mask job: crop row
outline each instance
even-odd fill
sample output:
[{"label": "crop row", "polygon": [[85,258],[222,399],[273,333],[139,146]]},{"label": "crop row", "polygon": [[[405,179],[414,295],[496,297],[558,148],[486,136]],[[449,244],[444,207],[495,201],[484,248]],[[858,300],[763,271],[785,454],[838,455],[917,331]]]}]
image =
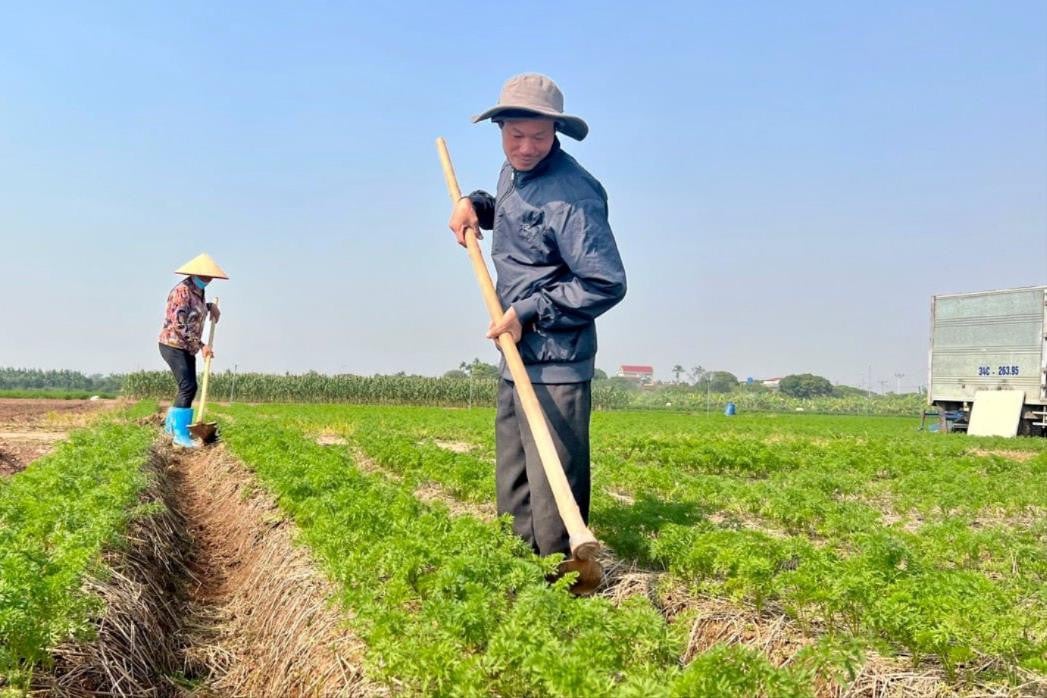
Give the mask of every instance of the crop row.
[{"label": "crop row", "polygon": [[919,415],[926,404],[926,397],[915,393],[896,395],[875,395],[821,396],[810,398],[795,398],[776,391],[747,392],[743,390],[726,393],[707,393],[691,388],[670,388],[659,390],[643,390],[630,393],[629,407],[633,409],[662,409],[669,407],[675,410],[698,412],[714,411],[721,414],[727,401],[733,402],[740,413],[755,411],[792,412],[797,410],[816,413],[858,415]]},{"label": "crop row", "polygon": [[[741,647],[717,646],[680,669],[680,659],[686,646],[688,624],[669,624],[645,597],[636,597],[618,606],[602,598],[574,599],[561,584],[550,586],[544,578],[556,561],[537,558],[513,535],[505,518],[490,523],[468,516],[452,516],[444,505],[421,503],[413,494],[416,479],[440,479],[468,500],[485,494],[466,485],[478,477],[466,453],[447,461],[430,445],[405,434],[374,436],[377,432],[320,408],[235,408],[220,411],[234,418],[225,428],[227,444],[277,496],[280,505],[302,529],[302,536],[340,587],[340,601],[353,616],[353,627],[368,646],[367,674],[419,694],[454,695],[810,695],[814,675],[833,651],[831,640],[810,646],[787,668],[774,668],[763,655]],[[320,446],[308,433],[318,426],[347,434],[372,458],[408,476],[401,481],[361,471],[350,448]]]},{"label": "crop row", "polygon": [[[594,416],[594,530],[624,558],[665,570],[699,592],[780,607],[802,622],[857,635],[875,646],[903,649],[915,658],[934,654],[950,672],[982,654],[1001,658],[1003,665],[1042,671],[1047,642],[1047,525],[1034,513],[1047,510],[1044,481],[1047,456],[1028,445],[1030,458],[969,454],[970,441],[907,431],[899,421],[890,429],[873,419],[867,432],[831,418],[806,417],[822,421],[823,428],[806,434],[787,423],[770,436],[759,421],[721,418],[672,422],[661,415],[598,414]],[[302,428],[339,430],[386,468],[436,483],[465,501],[489,501],[493,485],[490,411],[316,407],[309,409],[270,408],[271,414],[292,416]],[[457,441],[458,453],[439,447],[440,441]]]},{"label": "crop row", "polygon": [[85,574],[98,571],[101,550],[117,543],[134,510],[146,477],[141,471],[153,433],[149,428],[114,421],[93,429],[76,432],[54,452],[7,480],[0,480],[0,685],[26,689],[34,666],[47,662],[49,649],[67,639],[84,636],[89,630],[88,618],[96,602],[79,591]]}]

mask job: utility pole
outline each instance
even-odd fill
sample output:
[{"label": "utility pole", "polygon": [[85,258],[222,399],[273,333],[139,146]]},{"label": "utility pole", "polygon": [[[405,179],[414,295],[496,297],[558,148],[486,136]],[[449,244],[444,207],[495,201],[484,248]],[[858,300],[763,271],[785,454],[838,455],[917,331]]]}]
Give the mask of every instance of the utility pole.
[{"label": "utility pole", "polygon": [[893,374],[896,379],[896,394],[900,394],[900,385],[901,379],[906,375],[903,373],[897,372]]}]

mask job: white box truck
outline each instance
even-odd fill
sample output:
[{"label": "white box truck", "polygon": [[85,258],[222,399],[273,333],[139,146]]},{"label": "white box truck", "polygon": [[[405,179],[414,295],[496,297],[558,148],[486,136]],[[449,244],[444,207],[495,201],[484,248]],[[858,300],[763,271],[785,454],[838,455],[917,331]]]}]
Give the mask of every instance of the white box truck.
[{"label": "white box truck", "polygon": [[928,404],[937,408],[941,427],[947,429],[954,424],[965,425],[978,391],[1022,391],[1024,396],[1019,418],[1018,434],[1047,436],[1047,286],[1032,287],[959,294],[935,295],[932,300],[928,392]]}]

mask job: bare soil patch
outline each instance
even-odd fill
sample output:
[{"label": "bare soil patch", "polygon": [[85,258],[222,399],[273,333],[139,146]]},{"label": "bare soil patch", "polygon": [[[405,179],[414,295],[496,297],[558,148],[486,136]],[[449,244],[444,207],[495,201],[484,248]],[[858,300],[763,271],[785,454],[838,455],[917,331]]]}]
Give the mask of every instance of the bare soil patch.
[{"label": "bare soil patch", "polygon": [[636,502],[635,498],[630,495],[614,489],[607,489],[606,494],[616,501],[626,505],[632,505]]},{"label": "bare soil patch", "polygon": [[342,445],[346,445],[347,443],[346,439],[338,434],[330,433],[322,433],[316,436],[315,440],[317,444],[323,446]]},{"label": "bare soil patch", "polygon": [[0,429],[8,430],[20,425],[22,431],[37,428],[46,429],[61,426],[67,429],[86,425],[95,413],[117,407],[125,403],[118,400],[101,400],[0,398]]},{"label": "bare soil patch", "polygon": [[472,446],[467,443],[459,441],[439,440],[433,440],[435,445],[442,449],[456,453],[462,454],[470,452],[472,450]]},{"label": "bare soil patch", "polygon": [[[428,504],[438,503],[444,505],[452,516],[472,516],[485,521],[494,521],[497,517],[496,506],[492,503],[480,503],[466,502],[458,499],[438,483],[428,482],[417,487],[412,494],[419,500]],[[399,474],[381,466],[368,456],[362,449],[354,446],[351,451],[355,466],[362,472],[381,476],[395,482],[403,482],[403,477]]]},{"label": "bare soil patch", "polygon": [[984,457],[996,456],[1019,462],[1026,462],[1038,456],[1039,452],[1033,451],[996,449],[972,449],[968,451],[969,455]]},{"label": "bare soil patch", "polygon": [[53,447],[53,443],[35,441],[25,442],[3,438],[0,438],[0,477],[7,476],[21,471],[30,463],[48,453]]},{"label": "bare soil patch", "polygon": [[497,517],[496,507],[491,503],[482,503],[464,502],[456,498],[442,487],[434,483],[428,483],[415,489],[414,497],[428,504],[438,503],[444,505],[452,516],[472,516],[486,522],[494,521]]},{"label": "bare soil patch", "polygon": [[51,452],[57,443],[65,439],[69,430],[86,426],[102,412],[120,405],[120,401],[108,400],[9,399],[0,397],[0,477],[11,475],[22,470],[35,460]]}]

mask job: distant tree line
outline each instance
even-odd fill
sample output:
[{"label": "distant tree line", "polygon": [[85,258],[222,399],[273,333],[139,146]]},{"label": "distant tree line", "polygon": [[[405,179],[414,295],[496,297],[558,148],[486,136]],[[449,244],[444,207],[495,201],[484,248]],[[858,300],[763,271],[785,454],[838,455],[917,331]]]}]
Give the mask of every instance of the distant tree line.
[{"label": "distant tree line", "polygon": [[479,379],[495,379],[499,378],[499,368],[493,364],[483,362],[475,357],[471,363],[461,362],[458,368],[447,371],[443,375],[444,378],[453,378],[462,379],[466,378]]},{"label": "distant tree line", "polygon": [[[500,372],[499,367],[493,364],[480,361],[478,358],[474,358],[472,362],[461,362],[458,368],[446,371],[442,377],[446,378],[459,379],[469,378],[476,379],[496,379],[500,378]],[[596,368],[594,372],[594,380],[600,381],[609,379],[607,373],[601,369]]]},{"label": "distant tree line", "polygon": [[[699,391],[717,393],[731,393],[735,392],[756,393],[769,392],[771,389],[759,382],[748,383],[739,381],[733,373],[726,371],[709,371],[698,365],[686,370],[681,364],[675,364],[672,369],[676,385],[682,387],[686,386]],[[819,397],[851,397],[868,396],[869,392],[845,385],[834,386],[827,378],[809,373],[788,375],[780,380],[778,387],[780,394],[790,397],[805,399]],[[681,376],[685,376],[691,380],[681,380]]]},{"label": "distant tree line", "polygon": [[115,393],[121,390],[124,380],[124,375],[120,374],[103,375],[99,374],[86,375],[78,371],[66,370],[49,370],[12,368],[0,367],[0,390],[52,390],[89,391],[101,393]]},{"label": "distant tree line", "polygon": [[799,398],[808,398],[833,395],[833,387],[830,381],[826,378],[808,373],[790,375],[782,378],[779,384],[779,390],[787,396]]}]

